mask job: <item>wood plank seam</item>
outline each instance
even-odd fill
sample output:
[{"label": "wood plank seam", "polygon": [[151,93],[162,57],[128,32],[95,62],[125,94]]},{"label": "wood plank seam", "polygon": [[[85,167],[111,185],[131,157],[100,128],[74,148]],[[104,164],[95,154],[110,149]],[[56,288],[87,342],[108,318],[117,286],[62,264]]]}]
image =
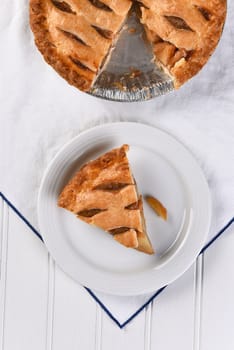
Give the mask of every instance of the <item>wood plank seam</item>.
[{"label": "wood plank seam", "polygon": [[102,336],[103,318],[103,312],[98,304],[96,304],[96,317],[95,334],[95,350],[101,350],[102,348]]},{"label": "wood plank seam", "polygon": [[54,311],[55,291],[55,263],[49,253],[48,255],[48,279],[47,286],[48,290],[47,297],[47,310],[46,341],[46,350],[52,350],[53,348],[53,339],[54,319]]},{"label": "wood plank seam", "polygon": [[7,278],[7,265],[8,249],[8,245],[9,223],[9,209],[8,205],[4,202],[3,201],[2,209],[1,218],[2,216],[1,233],[1,266],[0,295],[0,345],[1,350],[5,349],[4,348],[5,324],[6,304],[6,300]]},{"label": "wood plank seam", "polygon": [[154,302],[152,302],[146,307],[145,312],[145,319],[144,336],[144,350],[150,350],[151,348],[151,342],[152,324],[152,316],[154,304]]},{"label": "wood plank seam", "polygon": [[193,350],[200,350],[201,348],[201,334],[202,312],[202,304],[203,292],[204,270],[204,254],[201,254],[197,259],[195,265],[195,269],[194,300],[194,323],[193,344]]}]

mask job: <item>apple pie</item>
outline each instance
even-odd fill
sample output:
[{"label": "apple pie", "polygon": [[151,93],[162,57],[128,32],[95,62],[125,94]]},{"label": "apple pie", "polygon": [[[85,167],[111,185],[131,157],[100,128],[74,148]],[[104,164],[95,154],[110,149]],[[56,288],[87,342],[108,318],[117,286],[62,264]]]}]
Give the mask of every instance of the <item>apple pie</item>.
[{"label": "apple pie", "polygon": [[128,151],[128,145],[123,145],[122,147],[111,150],[98,158],[87,163],[79,170],[62,191],[58,199],[58,205],[72,212],[80,219],[87,223],[101,228],[111,234],[116,241],[127,247],[136,249],[147,254],[153,254],[154,252],[146,231],[143,209],[142,197],[138,193],[136,183],[131,172],[126,152]]},{"label": "apple pie", "polygon": [[218,42],[221,35],[225,19],[226,11],[226,0],[165,0],[159,1],[155,0],[141,0],[141,22],[144,26],[147,38],[152,44],[155,57],[155,62],[161,66],[163,70],[173,78],[175,88],[178,88],[189,79],[199,72],[205,64],[213,52]]},{"label": "apple pie", "polygon": [[71,84],[84,91],[89,91],[99,75],[102,68],[107,61],[111,54],[111,49],[114,45],[130,10],[133,5],[138,8],[139,18],[145,29],[147,39],[152,45],[155,58],[155,64],[160,66],[173,79],[175,88],[179,87],[198,72],[204,65],[214,50],[221,35],[226,13],[226,0],[143,0],[139,1],[121,0],[30,0],[30,19],[31,27],[35,37],[35,43],[47,62],[63,77]]}]

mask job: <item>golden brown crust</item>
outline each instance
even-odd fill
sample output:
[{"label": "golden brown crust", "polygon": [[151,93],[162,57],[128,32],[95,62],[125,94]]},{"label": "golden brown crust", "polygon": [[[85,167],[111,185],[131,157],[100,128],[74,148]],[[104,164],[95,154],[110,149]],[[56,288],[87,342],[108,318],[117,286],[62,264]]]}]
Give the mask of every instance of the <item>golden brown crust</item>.
[{"label": "golden brown crust", "polygon": [[110,7],[110,11],[106,11],[101,8],[95,7],[89,0],[68,0],[64,1],[58,0],[30,0],[30,24],[35,38],[35,42],[39,50],[44,57],[45,61],[49,64],[65,79],[72,85],[83,91],[89,91],[96,78],[103,61],[108,53],[110,49],[116,33],[120,28],[126,16],[131,5],[130,0],[121,0],[118,15],[113,10],[116,6],[116,2],[112,0],[104,0],[100,3],[105,3]]},{"label": "golden brown crust", "polygon": [[127,247],[132,248],[138,248],[138,241],[137,232],[133,229],[131,229],[125,232],[120,234],[115,234],[113,238],[121,244]]},{"label": "golden brown crust", "polygon": [[201,0],[194,0],[192,3],[191,0],[166,0],[162,2],[153,2],[149,0],[142,0],[142,3],[148,8],[142,7],[142,22],[145,26],[146,32],[148,39],[153,45],[156,62],[161,64],[173,78],[175,87],[178,88],[201,70],[213,52],[221,36],[226,14],[226,0],[211,0],[207,1]]},{"label": "golden brown crust", "polygon": [[116,240],[127,247],[131,247],[149,254],[153,254],[153,249],[147,235],[144,220],[142,201],[141,197],[139,198],[135,182],[130,170],[129,164],[126,153],[128,149],[128,144],[121,147],[110,151],[83,166],[65,187],[62,191],[58,199],[58,205],[72,212],[80,219],[88,223],[99,227],[113,235]]},{"label": "golden brown crust", "polygon": [[92,80],[93,76],[87,77],[80,74],[75,70],[71,69],[71,64],[63,57],[58,53],[57,49],[53,43],[47,24],[45,6],[46,4],[44,0],[30,0],[30,25],[35,37],[35,42],[39,50],[42,54],[46,62],[52,66],[63,78],[67,80],[69,84],[73,85],[79,89],[85,91],[89,90]]},{"label": "golden brown crust", "polygon": [[[125,183],[134,183],[132,178],[129,172],[129,167],[128,160],[126,154],[129,148],[129,145],[124,145],[118,149],[114,149],[108,152],[96,159],[89,162],[83,166],[69,182],[61,193],[58,202],[59,206],[63,207],[69,210],[74,211],[76,196],[77,193],[85,191],[99,184],[103,184],[103,181],[108,182],[108,176],[112,182]],[[78,211],[78,208],[75,208],[75,211]],[[108,192],[104,195],[108,196]],[[110,173],[107,171],[110,169]]]}]

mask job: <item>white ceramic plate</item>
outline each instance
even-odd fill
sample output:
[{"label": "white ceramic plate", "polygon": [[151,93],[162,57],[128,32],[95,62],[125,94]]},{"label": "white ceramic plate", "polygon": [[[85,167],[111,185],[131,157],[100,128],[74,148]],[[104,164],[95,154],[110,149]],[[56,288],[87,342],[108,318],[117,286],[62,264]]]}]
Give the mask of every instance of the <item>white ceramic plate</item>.
[{"label": "white ceramic plate", "polygon": [[[211,202],[208,185],[202,172],[195,160],[185,147],[170,135],[156,128],[137,123],[131,123],[123,122],[99,126],[82,133],[65,145],[52,161],[45,174],[40,188],[38,202],[38,215],[40,230],[48,250],[61,268],[77,281],[86,286],[103,292],[120,295],[135,295],[155,291],[179,277],[194,261],[205,242],[210,225],[211,213]],[[105,152],[124,143],[130,144],[129,160],[140,191],[144,195],[150,194],[156,197],[164,204],[168,211],[168,222],[159,219],[145,201],[144,204],[146,221],[149,235],[156,252],[152,257],[132,249],[127,249],[113,240],[112,236],[79,220],[71,213],[57,206],[57,197],[64,186],[72,176],[83,164]]]}]

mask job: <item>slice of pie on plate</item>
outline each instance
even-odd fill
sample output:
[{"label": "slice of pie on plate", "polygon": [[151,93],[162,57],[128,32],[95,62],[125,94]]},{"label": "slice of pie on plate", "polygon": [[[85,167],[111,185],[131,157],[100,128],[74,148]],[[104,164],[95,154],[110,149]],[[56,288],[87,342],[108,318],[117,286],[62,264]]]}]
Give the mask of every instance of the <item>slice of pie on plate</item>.
[{"label": "slice of pie on plate", "polygon": [[80,219],[89,224],[99,227],[113,235],[114,239],[118,242],[127,247],[134,248],[145,253],[150,254],[155,253],[146,232],[143,210],[142,198],[138,193],[136,183],[131,172],[129,162],[126,153],[129,149],[128,145],[123,145],[122,147],[109,151],[95,160],[90,161],[82,167],[65,187],[60,194],[58,201],[59,206],[72,212]]}]

